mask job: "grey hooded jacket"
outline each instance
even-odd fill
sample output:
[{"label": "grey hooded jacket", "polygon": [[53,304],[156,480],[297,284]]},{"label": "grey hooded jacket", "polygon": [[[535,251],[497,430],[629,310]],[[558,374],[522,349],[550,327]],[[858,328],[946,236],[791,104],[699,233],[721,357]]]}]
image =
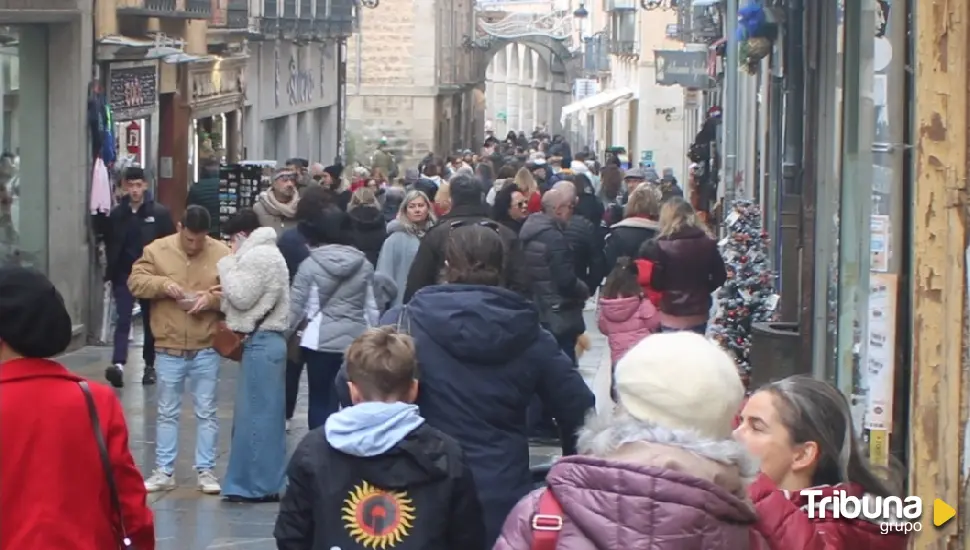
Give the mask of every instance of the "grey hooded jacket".
[{"label": "grey hooded jacket", "polygon": [[352,247],[343,245],[326,245],[311,250],[308,258],[301,263],[292,285],[288,325],[288,334],[292,334],[307,314],[305,310],[312,289],[316,286],[319,296],[321,319],[318,352],[344,353],[351,343],[367,329],[372,321],[376,322],[378,315],[373,293],[374,270],[364,253]]}]

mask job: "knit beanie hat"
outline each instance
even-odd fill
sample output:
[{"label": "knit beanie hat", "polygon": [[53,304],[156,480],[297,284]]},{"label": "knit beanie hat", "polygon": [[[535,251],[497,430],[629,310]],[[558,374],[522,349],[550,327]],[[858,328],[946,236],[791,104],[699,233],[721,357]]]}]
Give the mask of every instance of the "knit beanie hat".
[{"label": "knit beanie hat", "polygon": [[20,354],[29,358],[49,358],[64,352],[70,344],[72,336],[72,322],[61,295],[46,277],[36,270],[19,267],[0,267],[0,340]]},{"label": "knit beanie hat", "polygon": [[619,404],[634,418],[673,430],[693,431],[710,440],[723,440],[731,437],[732,421],[738,412],[744,396],[744,388],[733,360],[713,342],[693,332],[657,333],[647,337],[631,349],[616,365],[615,382]]}]

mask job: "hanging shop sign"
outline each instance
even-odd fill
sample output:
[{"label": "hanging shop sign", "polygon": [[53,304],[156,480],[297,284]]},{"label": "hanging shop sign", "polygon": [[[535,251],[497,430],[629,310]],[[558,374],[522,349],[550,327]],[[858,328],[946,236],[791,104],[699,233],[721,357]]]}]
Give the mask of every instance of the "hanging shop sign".
[{"label": "hanging shop sign", "polygon": [[708,55],[706,51],[660,50],[655,50],[655,71],[657,84],[664,86],[673,86],[678,85],[686,88],[703,89],[710,89],[713,79],[709,76]]},{"label": "hanging shop sign", "polygon": [[122,68],[110,67],[109,72],[108,100],[113,112],[113,116],[116,121],[122,121],[149,118],[157,106],[157,69],[154,64],[149,66],[127,67]]},{"label": "hanging shop sign", "polygon": [[194,112],[196,118],[233,110],[241,107],[245,97],[246,82],[245,73],[246,64],[244,59],[230,59],[205,65],[199,64],[186,64],[187,76],[184,80],[183,97],[185,97],[188,105]]}]

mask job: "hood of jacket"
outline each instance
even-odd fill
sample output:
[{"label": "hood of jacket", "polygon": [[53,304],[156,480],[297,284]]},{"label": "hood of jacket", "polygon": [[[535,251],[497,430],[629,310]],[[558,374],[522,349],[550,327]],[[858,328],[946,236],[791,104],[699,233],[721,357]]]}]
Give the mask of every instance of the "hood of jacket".
[{"label": "hood of jacket", "polygon": [[551,216],[544,213],[536,213],[528,216],[524,222],[519,232],[519,237],[523,242],[532,240],[542,233],[548,231],[555,230],[560,232],[564,230],[564,226],[556,219]]},{"label": "hood of jacket", "polygon": [[525,351],[539,337],[539,319],[537,311],[529,300],[510,290],[499,287],[475,285],[446,284],[423,288],[414,295],[403,311],[406,321],[420,326],[435,343],[446,351],[450,356],[463,362],[478,364],[494,364],[503,363]]},{"label": "hood of jacket", "polygon": [[374,206],[368,206],[359,206],[348,211],[348,215],[353,225],[357,228],[363,230],[385,229],[386,225],[385,219],[381,210]]},{"label": "hood of jacket", "polygon": [[277,234],[274,228],[268,227],[260,227],[254,231],[245,239],[236,253],[237,255],[241,256],[254,248],[261,246],[277,246]]},{"label": "hood of jacket", "polygon": [[610,227],[614,228],[623,227],[628,227],[646,229],[657,231],[661,230],[659,222],[642,217],[636,216],[632,216],[622,220]]},{"label": "hood of jacket", "polygon": [[367,260],[365,254],[356,248],[347,245],[332,244],[311,249],[309,258],[319,265],[321,270],[339,280],[345,279],[355,274]]},{"label": "hood of jacket", "polygon": [[642,302],[644,298],[636,296],[631,297],[615,298],[611,299],[601,298],[599,303],[599,307],[602,314],[608,321],[615,323],[621,323],[630,319],[637,314]]},{"label": "hood of jacket", "polygon": [[[741,445],[733,441],[706,441],[691,433],[670,430],[636,420],[620,410],[593,416],[580,432],[579,448],[582,455],[563,458],[553,466],[547,478],[548,485],[558,498],[569,521],[597,548],[682,548],[669,541],[687,536],[705,541],[704,548],[742,548],[736,543],[749,540],[747,530],[737,527],[755,524],[757,516],[746,494],[746,486],[757,475],[758,463],[748,457]],[[727,544],[714,542],[720,538],[727,539]]]},{"label": "hood of jacket", "polygon": [[[388,446],[384,452],[356,460],[353,467],[356,475],[374,485],[393,490],[413,490],[417,487],[430,484],[446,478],[457,466],[451,463],[454,453],[450,453],[443,439],[421,420],[421,424],[410,420],[389,421],[394,428],[394,437],[378,436],[373,442],[383,441],[383,444],[372,447],[372,449],[385,446],[392,440],[398,440],[392,445]],[[325,428],[328,441],[332,445],[335,438],[331,438],[330,431]],[[411,430],[403,432],[410,424],[417,424]],[[373,436],[375,432],[368,432]]]},{"label": "hood of jacket", "polygon": [[424,419],[420,415],[417,405],[400,402],[391,403],[375,402],[364,402],[341,410],[333,414],[326,420],[324,429],[327,440],[332,447],[346,454],[359,457],[370,457],[380,455],[391,449],[413,431],[424,423]]}]

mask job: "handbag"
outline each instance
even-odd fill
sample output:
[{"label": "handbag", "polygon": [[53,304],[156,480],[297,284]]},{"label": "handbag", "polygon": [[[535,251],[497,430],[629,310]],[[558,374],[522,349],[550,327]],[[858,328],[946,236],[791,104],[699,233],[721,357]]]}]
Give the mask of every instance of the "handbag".
[{"label": "handbag", "polygon": [[220,356],[237,362],[241,361],[245,342],[251,334],[257,332],[261,325],[273,311],[272,309],[255,323],[252,332],[248,334],[239,333],[232,330],[224,320],[218,322],[213,339],[213,348]]},{"label": "handbag", "polygon": [[131,550],[135,548],[128,534],[125,526],[117,488],[110,459],[96,406],[87,381],[77,381],[85,398],[89,417],[98,447],[102,468],[108,485],[113,515],[117,515],[117,520],[121,535],[119,543],[119,548]]}]

